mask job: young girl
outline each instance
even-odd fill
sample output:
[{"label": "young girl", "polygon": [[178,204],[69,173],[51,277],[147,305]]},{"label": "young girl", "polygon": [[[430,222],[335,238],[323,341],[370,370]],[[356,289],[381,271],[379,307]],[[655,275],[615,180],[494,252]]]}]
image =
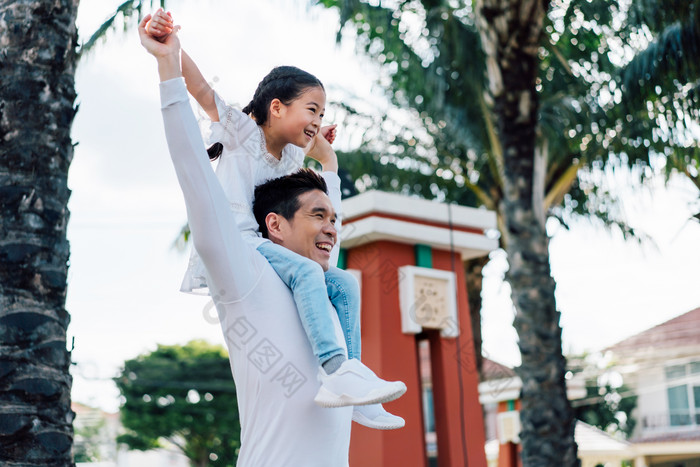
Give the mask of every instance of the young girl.
[{"label": "young girl", "polygon": [[[351,274],[329,265],[332,251],[338,255],[333,241],[318,241],[306,257],[267,240],[267,229],[259,236],[258,229],[265,226],[265,219],[255,219],[252,210],[254,186],[301,169],[305,153],[321,162],[324,172],[337,172],[337,158],[316,156],[321,137],[332,143],[335,137],[335,126],[321,127],[325,103],[325,91],[320,81],[312,75],[294,67],[276,67],[260,82],[251,102],[241,111],[226,105],[207,83],[190,57],[182,51],[182,68],[188,91],[197,101],[212,121],[212,140],[217,142],[209,151],[211,159],[220,158],[216,172],[234,211],[239,228],[266,258],[280,277],[292,290],[302,323],[314,353],[320,362],[319,377],[321,385],[315,400],[318,405],[328,407],[354,405],[353,420],[366,426],[379,429],[393,429],[403,427],[404,420],[385,411],[380,403],[392,400],[403,394],[407,387],[401,382],[389,382],[382,380],[360,362],[359,293],[357,282]],[[207,288],[206,272],[194,249],[181,290],[188,292]],[[158,9],[145,30],[152,36],[162,41],[174,29],[171,14]],[[336,342],[331,307],[335,308],[344,334],[347,352]]]}]

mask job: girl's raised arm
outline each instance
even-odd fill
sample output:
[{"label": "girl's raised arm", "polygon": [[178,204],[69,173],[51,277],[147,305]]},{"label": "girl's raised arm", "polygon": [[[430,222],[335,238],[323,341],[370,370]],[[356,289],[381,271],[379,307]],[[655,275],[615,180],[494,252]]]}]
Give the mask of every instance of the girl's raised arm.
[{"label": "girl's raised arm", "polygon": [[[181,60],[182,74],[184,77],[188,92],[194,97],[213,122],[219,122],[219,117],[215,101],[214,92],[190,56],[181,50]],[[171,13],[159,8],[146,23],[145,30],[146,33],[160,42],[165,42],[167,38],[175,29]]]},{"label": "girl's raised arm", "polygon": [[143,46],[157,59],[160,78],[161,104],[167,142],[178,180],[184,196],[194,245],[210,275],[210,289],[217,302],[234,301],[244,296],[255,286],[264,267],[265,261],[241,236],[223,190],[210,164],[198,126],[190,105],[182,78],[180,63],[180,50],[177,29],[162,43],[147,34],[145,28],[149,15],[139,24],[139,32]]},{"label": "girl's raised arm", "polygon": [[182,59],[182,70],[183,74],[189,94],[192,95],[206,113],[212,122],[219,122],[219,116],[215,101],[215,95],[214,91],[210,86],[195,63],[189,55],[183,50],[181,55]]}]

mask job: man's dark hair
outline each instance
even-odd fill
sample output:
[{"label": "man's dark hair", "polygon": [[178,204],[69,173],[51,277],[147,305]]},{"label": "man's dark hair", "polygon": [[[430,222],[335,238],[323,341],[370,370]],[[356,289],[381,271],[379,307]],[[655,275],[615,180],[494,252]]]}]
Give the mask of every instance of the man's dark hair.
[{"label": "man's dark hair", "polygon": [[253,212],[263,238],[269,238],[265,220],[268,214],[273,212],[280,215],[286,219],[291,220],[300,206],[299,197],[308,191],[320,190],[328,194],[327,186],[324,179],[314,171],[310,169],[303,168],[294,173],[268,181],[255,187],[254,193]]}]

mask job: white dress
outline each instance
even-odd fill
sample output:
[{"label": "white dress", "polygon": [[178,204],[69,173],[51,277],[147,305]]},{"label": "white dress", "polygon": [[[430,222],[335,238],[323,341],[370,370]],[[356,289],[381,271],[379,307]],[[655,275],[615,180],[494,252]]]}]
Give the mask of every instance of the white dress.
[{"label": "white dress", "polygon": [[[234,107],[228,105],[215,93],[215,100],[220,122],[211,122],[209,143],[220,142],[223,146],[223,151],[219,159],[216,174],[227,197],[239,228],[243,235],[257,247],[264,240],[259,233],[259,227],[253,215],[252,208],[254,190],[255,186],[275,178],[290,174],[302,167],[305,155],[302,149],[289,143],[283,150],[281,159],[277,159],[267,151],[264,134],[261,128],[250,117]],[[206,271],[198,254],[193,247],[185,276],[179,289],[183,292],[207,295],[209,291],[206,278]],[[339,180],[337,174],[330,172],[321,173],[328,185],[330,198],[338,217],[335,228],[340,230],[341,210]],[[331,260],[333,265],[337,260],[339,247],[335,247]]]},{"label": "white dress", "polygon": [[[290,289],[284,284],[267,261],[241,233],[225,193],[212,169],[188,99],[183,78],[161,82],[161,104],[168,147],[185,200],[193,241],[208,272],[209,283],[229,352],[232,371],[236,387],[242,431],[238,467],[347,467],[348,463],[352,407],[332,409],[320,408],[312,401],[318,389],[317,374],[318,366],[300,321]],[[344,342],[339,322],[334,315],[336,332],[339,342]]]}]

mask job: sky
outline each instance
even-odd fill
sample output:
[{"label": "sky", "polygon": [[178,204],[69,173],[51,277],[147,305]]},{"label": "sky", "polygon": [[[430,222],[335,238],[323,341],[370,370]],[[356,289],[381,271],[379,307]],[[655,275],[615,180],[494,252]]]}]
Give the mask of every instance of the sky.
[{"label": "sky", "polygon": [[[71,249],[67,304],[72,320],[68,330],[69,346],[73,346],[73,399],[114,412],[118,407],[118,392],[111,380],[125,360],[155,349],[156,344],[183,344],[194,338],[224,344],[207,298],[178,293],[188,256],[171,247],[186,219],[184,204],[166,148],[160,113],[155,60],[141,48],[134,26],[129,31],[112,33],[80,62],[76,76],[78,111],[71,136],[77,145],[69,176],[71,214],[68,233]],[[550,248],[552,273],[557,283],[556,298],[562,317],[564,352],[597,351],[622,339],[700,306],[700,224],[687,220],[699,194],[692,185],[678,178],[669,189],[659,181],[647,190],[629,195],[625,208],[631,223],[654,239],[641,246],[582,222],[569,229],[553,228]],[[335,44],[338,21],[336,13],[285,0],[241,0],[234,2],[202,0],[168,2],[176,22],[182,25],[181,42],[217,90],[229,103],[246,104],[262,77],[275,65],[292,64],[318,75],[327,88],[329,103],[358,97],[385,110],[374,63],[355,54],[352,39]],[[505,253],[496,251],[485,271],[482,314],[485,356],[515,366],[519,361],[509,286],[501,280],[506,266]],[[84,41],[122,0],[83,0],[78,13],[79,35]],[[349,148],[359,135],[343,134],[340,127],[337,146]],[[333,122],[333,113],[328,111],[324,121]]]}]

